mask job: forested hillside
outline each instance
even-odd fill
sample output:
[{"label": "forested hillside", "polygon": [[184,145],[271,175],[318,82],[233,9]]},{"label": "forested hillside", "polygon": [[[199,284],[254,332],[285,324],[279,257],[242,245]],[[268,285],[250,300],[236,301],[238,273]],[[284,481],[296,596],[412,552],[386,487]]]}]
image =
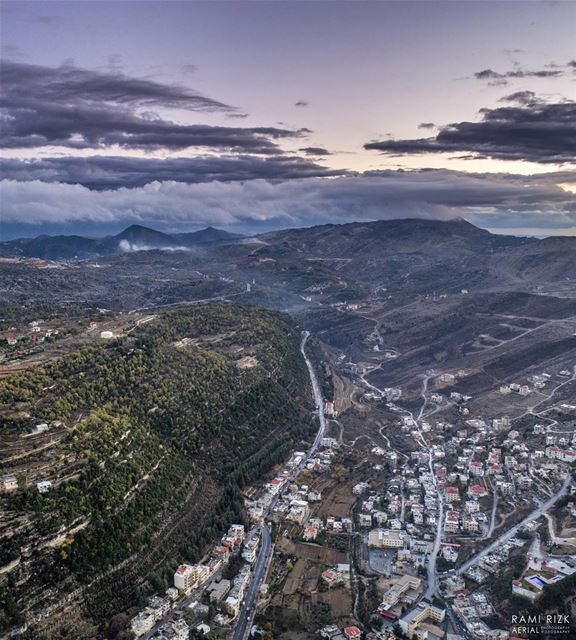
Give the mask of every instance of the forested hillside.
[{"label": "forested hillside", "polygon": [[[6,612],[1,621],[3,630],[21,621],[15,612],[20,609],[29,620],[39,608],[60,603],[72,591],[71,608],[56,607],[50,620],[40,626],[95,624],[139,600],[147,589],[146,575],[162,580],[177,560],[197,560],[206,544],[232,521],[244,519],[240,488],[258,479],[312,431],[308,375],[299,351],[300,329],[288,316],[266,310],[230,304],[215,304],[165,313],[109,344],[94,343],[48,365],[0,379],[2,474],[16,474],[20,489],[1,500],[10,525],[0,532],[2,548],[1,566],[13,564],[2,592]],[[39,422],[50,425],[47,432],[33,436],[30,429]],[[49,479],[53,486],[45,493],[39,493],[36,482]]]}]

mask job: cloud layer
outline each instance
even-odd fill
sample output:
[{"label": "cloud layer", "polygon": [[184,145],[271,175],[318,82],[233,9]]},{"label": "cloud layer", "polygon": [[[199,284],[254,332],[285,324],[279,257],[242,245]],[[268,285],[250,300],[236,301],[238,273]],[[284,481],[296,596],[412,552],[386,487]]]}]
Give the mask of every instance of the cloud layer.
[{"label": "cloud layer", "polygon": [[34,180],[75,184],[98,190],[141,186],[154,181],[170,181],[190,183],[198,183],[216,181],[228,182],[254,179],[283,180],[310,177],[325,177],[343,175],[346,171],[328,169],[302,157],[284,155],[262,156],[249,155],[215,156],[211,155],[188,158],[170,158],[166,159],[110,156],[68,157],[56,157],[27,161],[6,158],[0,160],[0,172],[5,179],[24,181]]},{"label": "cloud layer", "polygon": [[[113,66],[109,71],[89,71],[69,64],[56,68],[6,61],[0,66],[2,125],[0,145],[11,150],[26,149],[36,160],[1,159],[2,219],[8,224],[141,223],[170,225],[271,226],[298,226],[318,223],[410,217],[446,218],[463,215],[486,226],[568,227],[576,224],[575,194],[557,185],[576,182],[576,176],[567,173],[532,176],[474,174],[444,170],[354,172],[320,166],[320,160],[333,154],[323,146],[304,146],[309,129],[294,129],[281,123],[273,127],[215,126],[193,122],[197,118],[216,112],[238,124],[247,114],[186,87],[127,76]],[[393,156],[445,153],[462,157],[563,164],[576,162],[576,103],[565,100],[545,101],[528,89],[506,95],[495,108],[481,110],[478,122],[455,122],[444,127],[422,121],[423,138],[378,140],[363,146]],[[513,78],[554,77],[572,72],[570,64],[558,69],[499,73],[489,69],[476,73],[478,79],[501,83]],[[297,141],[298,151],[288,152],[279,147],[285,141]],[[58,155],[60,146],[70,155]],[[295,106],[309,106],[301,99]],[[173,121],[176,112],[183,122]]]},{"label": "cloud layer", "polygon": [[250,224],[256,229],[261,222],[283,227],[333,222],[411,217],[444,218],[463,215],[473,221],[479,217],[495,226],[571,226],[576,222],[576,196],[557,186],[556,182],[576,182],[574,174],[551,175],[546,174],[528,179],[524,176],[467,174],[441,170],[423,170],[414,172],[390,171],[329,179],[321,178],[297,179],[275,183],[265,180],[252,180],[245,182],[186,184],[174,182],[154,182],[138,188],[94,191],[80,185],[6,180],[2,182],[4,217],[6,222],[28,222],[32,224],[88,221],[103,222],[135,222],[172,225],[195,225],[210,224],[229,226]]},{"label": "cloud layer", "polygon": [[505,160],[522,160],[540,163],[571,163],[576,161],[576,103],[567,101],[552,103],[538,101],[531,92],[523,91],[508,97],[508,101],[513,100],[516,104],[481,110],[481,120],[477,122],[459,122],[442,127],[436,136],[428,138],[376,141],[363,145],[366,150],[377,150],[390,155],[437,153],[463,154],[469,157]]}]

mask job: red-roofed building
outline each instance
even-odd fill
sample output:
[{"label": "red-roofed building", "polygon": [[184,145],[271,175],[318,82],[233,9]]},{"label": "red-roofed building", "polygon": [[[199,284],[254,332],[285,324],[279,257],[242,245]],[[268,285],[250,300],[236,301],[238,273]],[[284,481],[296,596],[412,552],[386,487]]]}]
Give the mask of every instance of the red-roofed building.
[{"label": "red-roofed building", "polygon": [[284,485],[285,481],[283,478],[279,478],[277,477],[270,481],[268,485],[270,492],[275,495],[279,492],[283,485]]},{"label": "red-roofed building", "polygon": [[444,531],[453,533],[458,532],[459,528],[459,520],[460,514],[456,511],[447,511],[445,517],[444,527]]},{"label": "red-roofed building", "polygon": [[486,489],[483,485],[478,484],[474,484],[469,486],[468,490],[468,494],[469,496],[480,497],[486,496],[488,493]]},{"label": "red-roofed building", "polygon": [[456,502],[460,500],[460,496],[458,488],[456,487],[448,486],[450,487],[446,487],[445,492],[446,494],[446,498],[449,503],[454,502]]},{"label": "red-roofed building", "polygon": [[212,557],[220,559],[224,562],[227,561],[230,554],[229,548],[223,545],[215,546],[212,552]]},{"label": "red-roofed building", "polygon": [[309,526],[304,530],[303,535],[303,539],[306,541],[315,540],[318,534],[318,530],[317,528],[313,526]]},{"label": "red-roofed building", "polygon": [[481,462],[477,461],[472,461],[469,465],[469,470],[472,475],[481,477],[484,474],[483,465]]},{"label": "red-roofed building", "polygon": [[339,584],[343,581],[343,577],[341,573],[334,569],[328,569],[321,574],[321,578],[327,583],[329,587]]},{"label": "red-roofed building", "polygon": [[501,456],[501,451],[498,449],[492,449],[489,454],[488,461],[491,463],[496,463],[500,462]]},{"label": "red-roofed building", "polygon": [[360,629],[358,627],[354,626],[349,626],[351,627],[346,627],[344,630],[344,634],[348,640],[355,640],[361,638],[362,633]]}]

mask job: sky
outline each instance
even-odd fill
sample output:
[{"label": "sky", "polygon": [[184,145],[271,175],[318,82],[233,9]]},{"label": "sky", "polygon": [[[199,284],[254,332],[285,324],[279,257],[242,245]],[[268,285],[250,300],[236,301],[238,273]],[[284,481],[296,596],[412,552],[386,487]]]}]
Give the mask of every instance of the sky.
[{"label": "sky", "polygon": [[576,235],[576,2],[525,1],[321,2],[220,2],[115,0],[3,1],[2,6],[0,83],[1,133],[0,234],[3,239],[47,233],[83,233],[102,236],[135,222],[174,232],[210,225],[245,232],[336,222],[412,217],[447,219],[458,215],[495,232],[522,235]]}]

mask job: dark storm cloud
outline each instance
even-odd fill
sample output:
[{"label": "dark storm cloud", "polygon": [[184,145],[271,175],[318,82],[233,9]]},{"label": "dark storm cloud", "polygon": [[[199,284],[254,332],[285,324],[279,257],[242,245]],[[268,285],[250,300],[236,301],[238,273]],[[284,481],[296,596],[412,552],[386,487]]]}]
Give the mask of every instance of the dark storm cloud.
[{"label": "dark storm cloud", "polygon": [[56,68],[5,61],[0,65],[1,96],[0,100],[4,121],[0,145],[7,148],[34,148],[51,145],[80,149],[91,148],[103,148],[114,145],[136,149],[181,149],[189,147],[208,147],[238,152],[267,153],[279,153],[274,139],[304,136],[305,130],[297,131],[272,127],[238,128],[197,124],[187,125],[172,122],[157,115],[154,110],[164,108],[174,108],[197,112],[235,112],[232,107],[177,85],[165,84],[146,79],[134,78],[115,72],[90,71],[69,65]]},{"label": "dark storm cloud", "polygon": [[542,103],[526,91],[508,96],[508,101],[513,98],[516,104],[492,109],[481,109],[481,122],[466,122],[454,123],[441,128],[435,137],[415,139],[375,141],[364,145],[365,149],[377,150],[390,155],[398,155],[446,152],[484,158],[507,160],[523,160],[541,163],[567,163],[576,161],[576,102]]},{"label": "dark storm cloud", "polygon": [[304,153],[308,155],[325,156],[331,155],[331,153],[326,149],[322,147],[315,147],[312,146],[308,147],[304,147],[299,149],[299,151]]},{"label": "dark storm cloud", "polygon": [[199,111],[229,111],[233,108],[223,103],[204,96],[187,88],[178,85],[162,83],[147,79],[134,78],[118,73],[111,73],[89,70],[69,65],[54,68],[3,60],[0,67],[3,89],[9,101],[23,100],[28,94],[32,94],[36,100],[49,103],[80,104],[84,102],[110,102],[119,105],[130,105],[140,107],[174,107]]},{"label": "dark storm cloud", "polygon": [[58,157],[27,161],[12,159],[0,159],[0,171],[5,179],[20,181],[38,180],[44,182],[55,182],[81,185],[95,190],[140,187],[155,181],[169,181],[193,184],[216,181],[227,182],[257,179],[284,180],[311,177],[343,175],[344,171],[330,170],[303,158],[287,156],[258,157],[254,156],[209,156],[190,158],[148,159],[144,158],[92,156],[90,157]]}]

